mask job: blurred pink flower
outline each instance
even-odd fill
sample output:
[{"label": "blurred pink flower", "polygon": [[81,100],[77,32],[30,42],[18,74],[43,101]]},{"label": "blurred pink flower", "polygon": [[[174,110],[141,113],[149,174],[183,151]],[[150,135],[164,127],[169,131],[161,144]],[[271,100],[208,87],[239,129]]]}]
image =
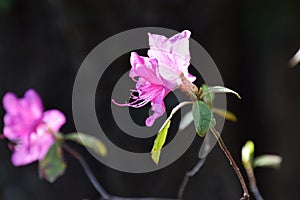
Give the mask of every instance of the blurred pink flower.
[{"label": "blurred pink flower", "polygon": [[25,165],[35,161],[43,159],[51,146],[55,140],[53,132],[58,132],[61,127],[66,121],[64,114],[57,110],[50,110],[43,113],[43,106],[40,98],[34,90],[28,90],[25,94],[23,98],[19,99],[12,93],[7,93],[3,98],[3,105],[7,113],[4,115],[4,126],[3,133],[5,137],[16,144],[13,151],[12,162],[15,166]]},{"label": "blurred pink flower", "polygon": [[[165,105],[163,100],[168,93],[178,88],[181,83],[180,74],[183,74],[191,83],[197,78],[188,73],[188,67],[190,64],[189,42],[190,32],[186,30],[181,33],[175,35],[169,39],[162,35],[148,34],[150,50],[148,52],[148,57],[143,57],[134,52],[131,53],[130,62],[132,67],[129,75],[136,83],[136,89],[131,91],[137,93],[136,96],[133,92],[130,97],[135,101],[125,104],[120,104],[113,101],[116,105],[123,106],[128,106],[138,108],[143,106],[150,102],[152,107],[153,114],[146,119],[146,126],[152,126],[156,119],[163,115],[165,111]],[[139,76],[138,80],[134,79]]]}]

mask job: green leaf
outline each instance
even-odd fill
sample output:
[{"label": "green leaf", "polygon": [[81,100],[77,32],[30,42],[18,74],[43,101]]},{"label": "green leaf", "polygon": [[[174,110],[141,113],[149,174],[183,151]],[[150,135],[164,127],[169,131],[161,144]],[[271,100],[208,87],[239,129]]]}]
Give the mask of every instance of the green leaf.
[{"label": "green leaf", "polygon": [[153,147],[151,153],[151,157],[154,162],[158,165],[160,157],[161,151],[162,148],[166,140],[167,135],[169,127],[170,127],[171,121],[172,120],[168,120],[168,121],[165,126],[161,129],[157,135],[156,139],[155,139]]},{"label": "green leaf", "polygon": [[94,152],[102,156],[106,156],[107,152],[107,150],[105,146],[102,141],[101,141],[97,138],[93,136],[81,133],[72,133],[65,135],[65,139],[73,141],[84,146],[88,148]]},{"label": "green leaf", "polygon": [[202,94],[203,98],[202,96],[204,102],[210,107],[212,106],[213,101],[215,97],[216,96],[212,93],[209,93],[208,89],[210,88],[205,84],[203,84],[201,88],[201,92],[203,95]]},{"label": "green leaf", "polygon": [[212,108],[212,112],[220,116],[225,118],[225,119],[230,121],[235,122],[237,121],[237,117],[233,113],[223,109],[216,108]]},{"label": "green leaf", "polygon": [[245,168],[246,169],[252,169],[252,164],[254,153],[255,148],[254,143],[250,140],[248,140],[244,146],[242,148],[242,161]]},{"label": "green leaf", "polygon": [[212,116],[209,126],[209,128],[214,128],[216,125],[216,119]]},{"label": "green leaf", "polygon": [[43,178],[52,183],[60,176],[64,174],[66,168],[66,164],[63,158],[62,149],[59,142],[55,142],[51,147],[43,160],[39,161],[39,174],[40,178]]},{"label": "green leaf", "polygon": [[256,157],[253,162],[253,167],[268,167],[277,169],[281,167],[280,166],[282,162],[282,157],[277,155],[261,155]]},{"label": "green leaf", "polygon": [[203,97],[210,93],[212,94],[217,93],[230,93],[234,94],[239,98],[241,99],[240,95],[236,92],[228,88],[221,86],[211,86],[213,87],[208,87],[206,91],[203,91],[202,95],[201,93],[201,98],[205,98]]},{"label": "green leaf", "polygon": [[196,131],[199,136],[204,137],[209,130],[209,129],[214,127],[216,122],[210,109],[203,101],[199,100],[193,104],[192,112],[193,114],[194,123]]}]

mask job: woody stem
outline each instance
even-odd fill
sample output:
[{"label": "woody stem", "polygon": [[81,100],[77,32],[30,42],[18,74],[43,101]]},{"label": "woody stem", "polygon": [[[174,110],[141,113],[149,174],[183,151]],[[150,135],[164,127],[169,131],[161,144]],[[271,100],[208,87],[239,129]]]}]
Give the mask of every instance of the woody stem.
[{"label": "woody stem", "polygon": [[97,180],[95,176],[91,170],[89,166],[85,160],[81,155],[81,154],[74,149],[72,148],[68,145],[64,143],[63,146],[64,149],[68,152],[75,158],[77,159],[83,168],[86,174],[94,187],[103,198],[104,199],[110,199],[110,196],[104,189]]},{"label": "woody stem", "polygon": [[233,168],[239,180],[242,187],[244,193],[242,198],[240,199],[243,200],[250,200],[250,198],[248,190],[246,184],[242,175],[239,168],[238,167],[230,152],[227,148],[225,144],[217,130],[214,128],[212,128],[210,129],[213,134],[216,138],[221,149],[224,153],[228,159],[230,163],[230,164]]}]

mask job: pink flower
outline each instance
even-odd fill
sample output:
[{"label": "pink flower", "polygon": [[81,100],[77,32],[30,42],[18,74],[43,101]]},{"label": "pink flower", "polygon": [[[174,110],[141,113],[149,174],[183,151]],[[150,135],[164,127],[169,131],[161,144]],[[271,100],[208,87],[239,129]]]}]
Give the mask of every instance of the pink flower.
[{"label": "pink flower", "polygon": [[57,110],[50,110],[43,113],[43,106],[40,98],[34,90],[28,90],[25,94],[23,98],[19,99],[12,93],[7,93],[3,98],[3,105],[7,113],[4,115],[4,126],[3,133],[6,138],[15,143],[14,151],[12,157],[12,163],[16,166],[25,165],[35,161],[43,159],[51,146],[55,140],[53,132],[58,132],[61,127],[66,121],[64,114]]},{"label": "pink flower", "polygon": [[177,88],[181,83],[180,74],[184,73],[183,74],[190,82],[194,82],[196,79],[196,77],[188,73],[188,68],[190,63],[189,40],[191,33],[187,30],[184,31],[168,39],[165,36],[153,34],[148,33],[150,50],[148,50],[148,54],[149,58],[157,60],[159,65],[159,73],[164,81],[165,85],[173,90]]},{"label": "pink flower", "polygon": [[[146,119],[146,126],[152,126],[156,119],[163,115],[165,111],[165,105],[163,100],[168,93],[178,88],[181,83],[180,74],[183,74],[191,83],[197,78],[188,73],[188,67],[190,64],[189,41],[190,33],[189,31],[183,31],[183,32],[175,35],[169,39],[161,35],[149,34],[149,43],[150,49],[148,52],[148,57],[143,57],[134,52],[131,55],[130,62],[132,67],[129,75],[136,83],[136,88],[133,92],[137,93],[137,95],[131,93],[131,98],[135,101],[125,104],[120,104],[113,101],[116,105],[123,106],[128,106],[138,108],[143,106],[150,102],[152,107],[153,114]],[[138,76],[138,80],[134,79]]]}]

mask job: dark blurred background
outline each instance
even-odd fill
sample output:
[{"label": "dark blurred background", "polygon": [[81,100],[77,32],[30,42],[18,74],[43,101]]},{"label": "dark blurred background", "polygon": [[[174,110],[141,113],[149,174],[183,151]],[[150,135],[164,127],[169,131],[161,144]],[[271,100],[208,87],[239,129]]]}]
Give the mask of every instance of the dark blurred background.
[{"label": "dark blurred background", "polygon": [[[122,31],[134,28],[148,26],[164,27],[180,31],[187,29],[192,32],[192,37],[204,47],[215,61],[223,77],[225,85],[238,91],[243,97],[241,101],[228,95],[228,108],[238,116],[238,123],[226,122],[223,132],[224,140],[241,168],[240,159],[240,150],[246,139],[253,139],[256,145],[256,154],[275,153],[283,156],[283,163],[280,170],[256,169],[258,185],[265,199],[295,199],[299,198],[300,172],[300,133],[298,128],[300,107],[300,66],[292,69],[288,68],[288,61],[300,46],[300,0],[261,0],[243,1],[235,0],[223,1],[212,0],[208,1],[192,0],[154,0],[150,1],[132,0],[114,0],[108,1],[86,0],[46,0],[42,1],[32,0],[0,0],[0,98],[8,91],[12,91],[21,96],[29,87],[37,90],[43,99],[45,108],[58,108],[67,115],[68,121],[61,131],[70,132],[76,130],[72,118],[72,89],[76,74],[84,58],[94,47],[107,38]],[[37,163],[17,168],[13,167],[10,161],[11,152],[7,147],[6,141],[0,141],[0,199],[6,200],[47,199],[98,199],[98,195],[91,185],[77,161],[67,155],[68,168],[65,175],[52,184],[38,178]],[[171,165],[159,171],[143,174],[132,174],[119,172],[105,166],[96,160],[80,146],[74,146],[86,157],[97,177],[110,194],[125,196],[147,196],[176,197],[177,190],[186,171],[192,168],[197,161],[197,156],[201,142],[199,137],[184,155]],[[185,199],[239,199],[242,192],[235,174],[220,149],[216,147],[209,156],[203,168],[190,182],[185,193]],[[116,64],[119,70],[125,71],[130,69],[129,54]],[[121,136],[116,142],[129,146],[135,146]],[[145,146],[151,146],[153,140],[146,140]],[[0,107],[0,116],[4,116],[4,109]],[[0,124],[1,130],[3,126],[2,119]]]}]

